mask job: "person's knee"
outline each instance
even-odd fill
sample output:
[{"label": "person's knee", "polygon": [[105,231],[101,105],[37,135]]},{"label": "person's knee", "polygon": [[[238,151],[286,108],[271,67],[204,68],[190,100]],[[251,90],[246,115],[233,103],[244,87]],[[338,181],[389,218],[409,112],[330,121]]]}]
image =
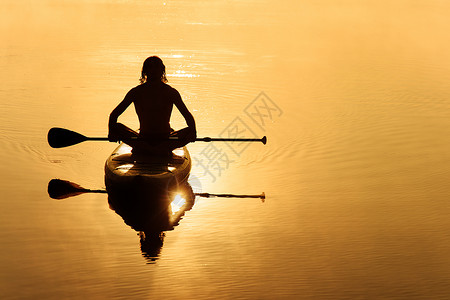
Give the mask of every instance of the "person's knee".
[{"label": "person's knee", "polygon": [[125,125],[121,123],[117,123],[115,129],[116,132],[120,135],[125,137],[129,137],[138,136],[138,133],[133,130]]},{"label": "person's knee", "polygon": [[131,128],[128,128],[128,127],[121,123],[116,123],[115,125],[115,129],[118,130],[123,131],[127,131]]}]

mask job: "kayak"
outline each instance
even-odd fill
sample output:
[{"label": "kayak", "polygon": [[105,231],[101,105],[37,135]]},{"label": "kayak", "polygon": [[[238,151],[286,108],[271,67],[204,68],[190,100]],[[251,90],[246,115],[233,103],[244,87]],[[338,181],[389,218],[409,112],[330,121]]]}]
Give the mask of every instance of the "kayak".
[{"label": "kayak", "polygon": [[191,158],[186,147],[178,148],[172,151],[172,155],[168,157],[157,155],[135,155],[131,153],[132,147],[122,142],[112,153],[108,158],[105,164],[105,183],[108,190],[122,191],[139,189],[152,190],[172,190],[173,187],[181,185],[186,182],[189,176],[192,164]]},{"label": "kayak", "polygon": [[188,180],[192,162],[188,151],[186,147],[175,149],[170,157],[165,157],[154,155],[135,155],[131,153],[132,148],[126,144],[121,143],[108,158],[105,164],[105,182],[108,195],[109,206],[123,219],[125,223],[139,233],[142,254],[151,264],[157,259],[163,245],[165,231],[173,230],[179,223],[185,213],[193,207],[195,200],[195,196]]},{"label": "kayak", "polygon": [[113,192],[108,191],[108,199],[109,207],[123,219],[124,223],[132,228],[138,233],[140,240],[140,246],[142,254],[148,261],[148,263],[152,263],[158,258],[164,243],[165,232],[173,230],[177,227],[187,211],[191,210],[195,202],[195,196],[189,183],[185,182],[182,186],[178,187],[175,196],[171,193],[152,193],[142,194],[131,192],[127,193]]}]

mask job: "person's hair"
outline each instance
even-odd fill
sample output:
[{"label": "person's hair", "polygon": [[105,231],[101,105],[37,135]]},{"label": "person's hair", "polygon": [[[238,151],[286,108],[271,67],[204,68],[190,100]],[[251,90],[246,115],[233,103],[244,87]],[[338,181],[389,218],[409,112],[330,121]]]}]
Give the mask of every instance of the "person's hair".
[{"label": "person's hair", "polygon": [[152,56],[150,57],[149,57],[144,61],[141,73],[140,82],[142,84],[150,80],[159,80],[164,83],[168,82],[165,71],[165,65],[164,65],[162,60],[157,56]]}]

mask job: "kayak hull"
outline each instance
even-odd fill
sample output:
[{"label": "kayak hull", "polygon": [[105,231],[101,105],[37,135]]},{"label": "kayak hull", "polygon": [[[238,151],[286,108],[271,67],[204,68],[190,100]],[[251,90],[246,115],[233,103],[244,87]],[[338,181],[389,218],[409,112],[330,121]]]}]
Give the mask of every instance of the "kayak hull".
[{"label": "kayak hull", "polygon": [[105,164],[105,183],[108,191],[118,191],[120,192],[133,191],[141,193],[144,192],[156,191],[160,192],[173,190],[176,186],[180,186],[187,181],[191,168],[192,162],[188,151],[186,147],[175,149],[170,157],[158,155],[135,155],[131,153],[132,148],[125,143],[121,143],[108,158]]}]

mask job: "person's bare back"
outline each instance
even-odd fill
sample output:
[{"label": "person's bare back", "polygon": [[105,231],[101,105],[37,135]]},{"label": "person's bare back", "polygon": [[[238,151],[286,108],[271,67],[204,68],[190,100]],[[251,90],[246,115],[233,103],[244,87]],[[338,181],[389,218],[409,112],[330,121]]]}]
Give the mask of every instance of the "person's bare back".
[{"label": "person's bare back", "polygon": [[171,130],[170,127],[170,118],[175,98],[180,97],[177,91],[164,83],[145,83],[135,88],[130,91],[131,95],[140,124],[140,135],[144,137],[149,137],[157,135],[169,135]]}]

